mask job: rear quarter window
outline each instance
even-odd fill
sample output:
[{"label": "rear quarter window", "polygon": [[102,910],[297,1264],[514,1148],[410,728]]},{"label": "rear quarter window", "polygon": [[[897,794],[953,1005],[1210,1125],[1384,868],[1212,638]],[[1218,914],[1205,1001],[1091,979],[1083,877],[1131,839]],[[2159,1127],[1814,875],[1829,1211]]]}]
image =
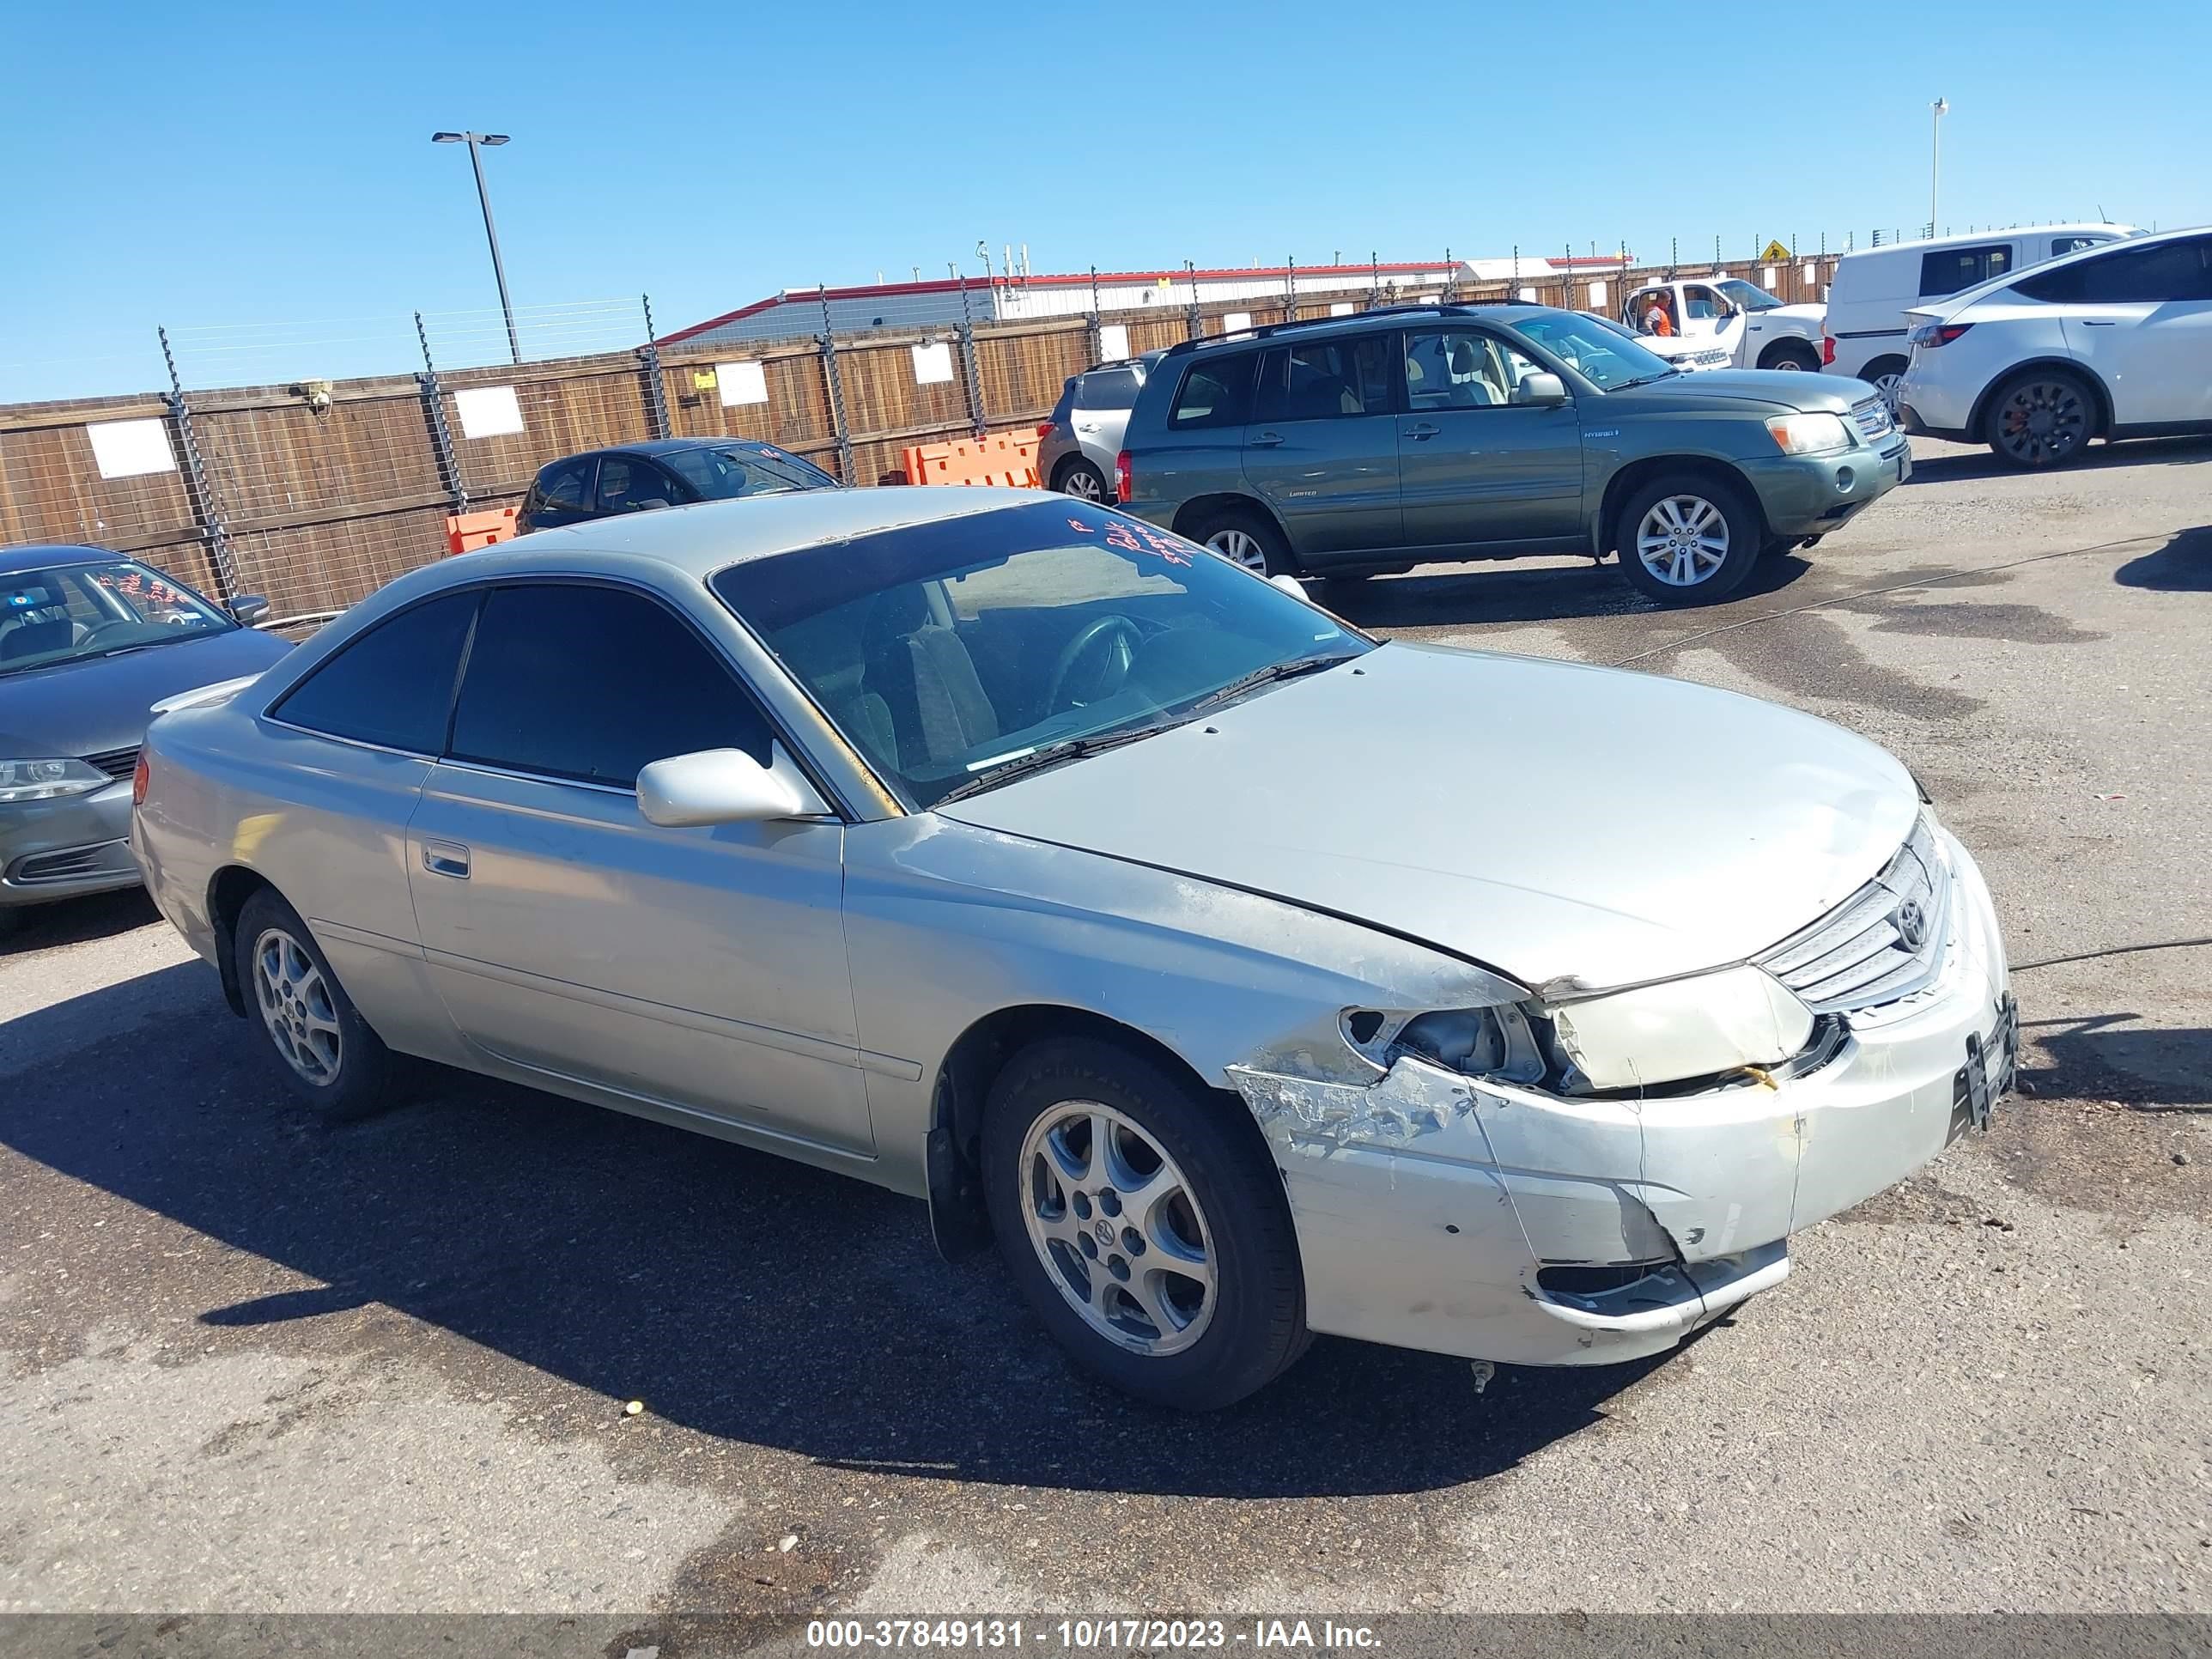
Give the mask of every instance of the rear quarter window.
[{"label": "rear quarter window", "polygon": [[481,595],[471,590],[429,599],[380,623],[342,647],[269,711],[270,718],[324,735],[428,757],[441,753],[462,654]]},{"label": "rear quarter window", "polygon": [[1168,424],[1171,429],[1181,430],[1242,427],[1248,420],[1257,352],[1248,352],[1231,356],[1210,356],[1193,362],[1185,371],[1170,408]]},{"label": "rear quarter window", "polygon": [[1076,408],[1097,410],[1126,410],[1133,407],[1140,387],[1139,377],[1132,368],[1092,369],[1077,379],[1073,404]]}]

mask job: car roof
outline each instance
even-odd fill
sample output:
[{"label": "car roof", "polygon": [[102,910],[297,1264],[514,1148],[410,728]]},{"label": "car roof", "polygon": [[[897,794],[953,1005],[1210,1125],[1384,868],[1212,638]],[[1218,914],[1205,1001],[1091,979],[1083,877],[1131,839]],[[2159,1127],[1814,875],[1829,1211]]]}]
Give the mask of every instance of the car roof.
[{"label": "car roof", "polygon": [[[1307,331],[1362,331],[1403,326],[1414,317],[1474,318],[1511,322],[1526,316],[1555,312],[1558,308],[1517,301],[1464,302],[1412,304],[1376,307],[1364,312],[1267,325],[1220,336],[1206,337],[1166,347],[1163,356],[1177,356],[1267,342],[1284,335]],[[1587,313],[1560,313],[1570,316]]]},{"label": "car roof", "polygon": [[885,486],[869,489],[797,491],[629,514],[533,532],[450,562],[503,573],[528,570],[536,561],[572,550],[649,558],[700,578],[730,565],[876,533],[1052,500],[1050,495],[1030,488]]},{"label": "car roof", "polygon": [[708,448],[735,447],[759,452],[775,449],[775,446],[759,441],[734,436],[665,438],[605,446],[562,456],[544,465],[539,471],[580,459],[597,458],[612,454],[636,454],[653,457]]},{"label": "car roof", "polygon": [[2130,240],[2143,234],[2129,226],[2107,222],[2084,222],[1984,228],[1981,233],[1961,234],[1886,243],[1875,246],[1853,249],[1843,254],[1839,262],[1867,263],[1870,256],[1912,255],[1955,247],[1975,246],[2009,238],[2030,235],[2059,235],[2100,233]]},{"label": "car roof", "polygon": [[59,565],[112,562],[125,560],[129,556],[109,550],[82,544],[33,544],[0,547],[0,576]]},{"label": "car roof", "polygon": [[1940,311],[1947,314],[2032,277],[2124,250],[2140,250],[2212,234],[2212,226],[2200,225],[2168,231],[2138,234],[2069,252],[2002,274],[1948,295],[1929,299],[1907,309],[1917,313]]}]

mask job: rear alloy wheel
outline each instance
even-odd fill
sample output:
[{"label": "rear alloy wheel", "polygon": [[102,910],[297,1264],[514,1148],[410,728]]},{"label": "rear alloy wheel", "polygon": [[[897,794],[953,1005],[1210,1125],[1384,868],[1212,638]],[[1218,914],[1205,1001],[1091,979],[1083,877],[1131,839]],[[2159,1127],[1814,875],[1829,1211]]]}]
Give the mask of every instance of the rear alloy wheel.
[{"label": "rear alloy wheel", "polygon": [[1074,1362],[1109,1384],[1151,1402],[1196,1412],[1227,1407],[1266,1385],[1297,1358],[1305,1346],[1302,1268],[1281,1181],[1243,1103],[1209,1093],[1133,1051],[1094,1038],[1040,1042],[1012,1057],[994,1086],[986,1109],[981,1151],[987,1200],[998,1248],[1029,1306]]},{"label": "rear alloy wheel", "polygon": [[343,1121],[380,1105],[396,1070],[396,1058],[359,1015],[305,923],[273,890],[264,890],[248,900],[239,915],[233,943],[238,978],[289,1086],[326,1121]]},{"label": "rear alloy wheel", "polygon": [[1062,493],[1084,501],[1103,503],[1108,500],[1106,480],[1097,467],[1085,459],[1076,459],[1063,466],[1054,486]]},{"label": "rear alloy wheel", "polygon": [[1893,420],[1897,419],[1897,393],[1907,368],[1906,361],[1894,356],[1879,359],[1867,366],[1859,377],[1873,386],[1881,398]]},{"label": "rear alloy wheel", "polygon": [[1634,493],[1624,505],[1617,522],[1616,543],[1622,574],[1640,590],[1665,605],[1682,605],[1715,602],[1728,596],[1745,580],[1766,542],[1758,514],[1741,490],[1703,477],[1662,478]]},{"label": "rear alloy wheel", "polygon": [[1298,574],[1279,533],[1273,526],[1252,513],[1229,513],[1201,521],[1192,538],[1230,561],[1261,577]]},{"label": "rear alloy wheel", "polygon": [[2033,370],[2014,378],[2000,389],[1987,415],[1987,442],[1999,459],[2017,467],[2041,470],[2072,459],[2087,443],[2094,424],[2095,408],[2090,392],[2079,379],[2058,370]]}]

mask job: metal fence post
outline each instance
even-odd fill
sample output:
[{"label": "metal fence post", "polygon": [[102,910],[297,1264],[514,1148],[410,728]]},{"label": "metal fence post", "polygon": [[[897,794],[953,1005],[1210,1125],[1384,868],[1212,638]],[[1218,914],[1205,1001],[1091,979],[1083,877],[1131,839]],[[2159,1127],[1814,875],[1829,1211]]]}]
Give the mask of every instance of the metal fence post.
[{"label": "metal fence post", "polygon": [[1189,295],[1186,313],[1187,337],[1194,340],[1202,337],[1203,324],[1194,271],[1194,262],[1186,259],[1187,283]]},{"label": "metal fence post", "polygon": [[1458,267],[1453,258],[1451,250],[1448,246],[1443,254],[1447,270],[1446,281],[1441,295],[1442,302],[1447,305],[1456,305],[1460,299]]},{"label": "metal fence post", "polygon": [[1296,284],[1296,263],[1294,255],[1287,255],[1286,259],[1285,296],[1284,309],[1284,322],[1288,323],[1296,322],[1298,319]]},{"label": "metal fence post", "polygon": [[1368,301],[1368,309],[1374,309],[1379,305],[1381,298],[1381,287],[1379,273],[1379,251],[1370,250],[1370,286]]},{"label": "metal fence post", "polygon": [[650,307],[649,295],[641,295],[647,340],[636,352],[647,377],[647,410],[652,434],[657,439],[665,440],[672,435],[661,366]]},{"label": "metal fence post", "polygon": [[1102,309],[1096,264],[1090,269],[1091,306],[1087,318],[1086,339],[1086,362],[1094,367],[1103,360]]},{"label": "metal fence post", "polygon": [[826,285],[818,284],[823,329],[817,338],[822,362],[825,391],[830,410],[839,464],[839,477],[848,485],[855,483],[853,453],[829,305],[826,295]]},{"label": "metal fence post", "polygon": [[238,595],[236,577],[228,532],[197,438],[165,326],[156,329],[172,386],[166,400],[185,459],[190,501],[209,553],[216,597],[228,609]]},{"label": "metal fence post", "polygon": [[973,435],[979,441],[986,434],[987,425],[982,401],[973,321],[968,287],[964,276],[958,278],[962,315],[957,335],[962,361],[965,391]]},{"label": "metal fence post", "polygon": [[433,362],[422,313],[417,310],[414,317],[426,368],[415,375],[423,401],[427,422],[454,514],[465,514],[471,505],[443,408],[441,386]]}]

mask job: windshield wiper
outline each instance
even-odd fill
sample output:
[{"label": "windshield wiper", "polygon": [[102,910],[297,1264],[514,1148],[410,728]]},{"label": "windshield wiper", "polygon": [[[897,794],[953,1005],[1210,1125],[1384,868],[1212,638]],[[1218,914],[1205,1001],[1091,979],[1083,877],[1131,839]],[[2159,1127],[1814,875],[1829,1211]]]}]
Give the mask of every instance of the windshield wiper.
[{"label": "windshield wiper", "polygon": [[1611,389],[1614,390],[1626,389],[1649,385],[1685,372],[1671,365],[1658,374],[1634,378],[1615,384]]},{"label": "windshield wiper", "polygon": [[1358,653],[1291,659],[1267,665],[1203,696],[1190,707],[1190,712],[1194,713],[1224,703],[1260,686],[1302,676],[1355,659]]},{"label": "windshield wiper", "polygon": [[1111,750],[1186,724],[1187,714],[1126,728],[1065,739],[1012,756],[991,764],[939,797],[933,805],[941,805],[999,786],[1020,776]]}]

